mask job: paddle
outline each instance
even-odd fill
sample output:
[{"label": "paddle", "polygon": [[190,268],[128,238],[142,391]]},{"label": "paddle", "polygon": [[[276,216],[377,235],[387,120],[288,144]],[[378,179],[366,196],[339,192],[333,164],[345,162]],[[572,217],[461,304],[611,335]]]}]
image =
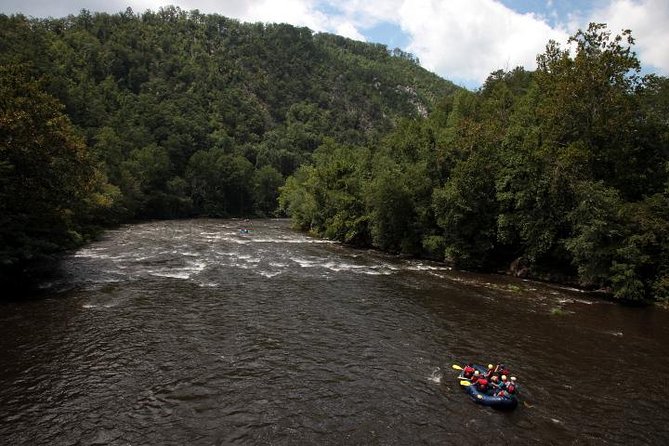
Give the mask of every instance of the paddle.
[{"label": "paddle", "polygon": [[459,381],[460,385],[467,387],[467,386],[471,386],[472,384],[471,382],[463,380]]},{"label": "paddle", "polygon": [[456,370],[463,370],[463,368],[458,365],[454,365],[456,364],[452,365],[452,368]]}]

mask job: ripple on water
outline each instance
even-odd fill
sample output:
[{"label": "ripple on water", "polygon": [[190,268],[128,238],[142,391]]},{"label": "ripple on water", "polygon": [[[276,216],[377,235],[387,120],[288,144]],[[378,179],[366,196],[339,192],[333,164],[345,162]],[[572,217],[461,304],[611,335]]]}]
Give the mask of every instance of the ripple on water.
[{"label": "ripple on water", "polygon": [[[453,443],[568,444],[580,441],[617,444],[665,444],[666,433],[651,426],[669,423],[669,392],[664,387],[649,393],[646,384],[629,373],[650,360],[659,371],[668,367],[667,316],[652,309],[581,304],[588,296],[546,286],[499,277],[456,272],[443,265],[398,259],[371,251],[352,250],[291,232],[286,222],[194,220],[124,226],[66,260],[63,267],[71,281],[71,290],[54,299],[3,307],[0,329],[0,404],[5,412],[0,434],[6,444],[364,444],[438,444]],[[509,415],[470,403],[449,366],[471,360],[487,361],[505,359],[522,382],[526,403]],[[584,376],[582,370],[606,370],[607,386],[602,390],[598,375]],[[558,304],[572,311],[560,318],[546,311]],[[242,224],[254,227],[248,237],[236,234]]]}]

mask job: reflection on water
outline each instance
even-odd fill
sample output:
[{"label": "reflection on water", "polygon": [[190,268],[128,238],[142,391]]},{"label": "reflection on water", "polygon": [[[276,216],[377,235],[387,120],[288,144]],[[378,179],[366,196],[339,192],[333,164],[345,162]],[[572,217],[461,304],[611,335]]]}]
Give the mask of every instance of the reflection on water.
[{"label": "reflection on water", "polygon": [[[0,436],[3,444],[398,444],[499,443],[664,444],[669,438],[664,427],[669,420],[666,385],[651,389],[649,383],[668,368],[668,313],[654,308],[628,308],[590,298],[585,294],[548,285],[502,277],[455,272],[441,264],[402,260],[374,252],[354,250],[292,232],[287,221],[192,220],[148,223],[122,227],[65,260],[62,281],[53,284],[53,297],[42,301],[3,305],[0,328],[0,405],[3,409]],[[483,362],[502,360],[512,367],[522,385],[524,404],[511,414],[473,405],[460,390],[450,365],[468,360]],[[239,234],[242,226],[250,228],[249,234]]]}]

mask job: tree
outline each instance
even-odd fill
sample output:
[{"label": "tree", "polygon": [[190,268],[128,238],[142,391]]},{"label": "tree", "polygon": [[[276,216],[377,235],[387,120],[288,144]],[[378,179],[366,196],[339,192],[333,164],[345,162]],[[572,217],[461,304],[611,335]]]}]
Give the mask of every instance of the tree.
[{"label": "tree", "polygon": [[277,170],[270,166],[265,166],[255,171],[253,185],[253,200],[255,204],[255,209],[257,214],[263,216],[271,216],[277,208],[277,202],[279,194],[279,189],[284,183],[284,178]]},{"label": "tree", "polygon": [[252,189],[248,178],[253,178],[254,169],[250,162],[241,156],[227,154],[219,149],[211,149],[207,151],[198,151],[190,158],[186,172],[186,180],[190,186],[191,196],[197,214],[215,217],[227,217],[231,215],[248,215],[252,208]]},{"label": "tree", "polygon": [[446,247],[445,258],[464,268],[487,268],[496,263],[495,254],[497,243],[497,224],[498,204],[496,198],[495,180],[497,163],[490,153],[476,153],[456,166],[450,178],[443,187],[434,190],[433,203],[437,223],[443,230]]},{"label": "tree", "polygon": [[619,190],[625,199],[639,199],[645,194],[654,193],[661,189],[663,182],[653,181],[652,176],[664,177],[661,165],[657,164],[657,147],[643,143],[639,136],[645,133],[639,131],[645,120],[642,115],[637,92],[643,87],[643,80],[639,75],[640,65],[632,48],[634,41],[629,30],[624,30],[621,35],[613,37],[604,24],[591,23],[587,31],[578,31],[568,42],[575,44],[574,55],[554,42],[550,42],[545,53],[537,57],[538,67],[536,78],[541,94],[541,101],[536,112],[542,124],[543,148],[557,155],[567,149],[578,148],[587,175]]},{"label": "tree", "polygon": [[98,209],[111,208],[117,191],[107,186],[104,175],[99,173],[83,141],[63,112],[63,105],[44,91],[42,85],[30,75],[26,66],[9,65],[0,67],[0,170],[2,174],[0,185],[0,256],[3,260],[0,266],[0,280],[5,281],[29,262],[79,244],[90,234],[91,228],[83,222],[95,223]]}]

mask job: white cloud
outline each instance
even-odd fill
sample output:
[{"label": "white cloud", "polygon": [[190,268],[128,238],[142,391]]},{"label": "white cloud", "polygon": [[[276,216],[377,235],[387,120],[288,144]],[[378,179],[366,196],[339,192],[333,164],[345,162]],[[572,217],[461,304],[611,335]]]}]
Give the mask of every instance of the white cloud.
[{"label": "white cloud", "polygon": [[358,25],[360,21],[355,19],[355,13],[348,17],[343,14],[326,14],[323,10],[323,5],[327,5],[327,2],[315,0],[228,0],[224,1],[208,0],[184,0],[179,3],[184,10],[198,9],[204,13],[216,13],[238,19],[245,22],[288,23],[297,26],[304,26],[318,32],[332,32],[350,38],[364,41],[365,37],[359,30]]},{"label": "white cloud", "polygon": [[469,83],[473,82],[480,83],[493,71],[499,69],[511,69],[519,65],[534,70],[536,55],[543,51],[548,40],[566,41],[567,33],[561,30],[552,28],[535,14],[520,14],[493,0],[455,0],[447,1],[421,0],[412,2],[406,1],[400,9],[400,26],[412,37],[408,50],[417,55],[425,66],[447,78]]},{"label": "white cloud", "polygon": [[350,21],[355,21],[358,27],[367,28],[371,27],[381,22],[397,23],[399,19],[398,15],[398,11],[404,2],[401,0],[327,0],[325,3],[332,9],[338,11]]},{"label": "white cloud", "polygon": [[325,29],[328,23],[328,17],[314,7],[314,2],[303,0],[284,0],[280,2],[272,0],[255,0],[257,1],[246,2],[247,6],[246,11],[242,13],[237,17],[242,21],[288,23],[298,26],[305,26],[318,31]]},{"label": "white cloud", "polygon": [[365,41],[367,39],[360,32],[354,24],[348,21],[344,21],[336,25],[334,32],[339,35],[352,39],[361,41]]},{"label": "white cloud", "polygon": [[590,21],[607,23],[610,31],[614,34],[620,33],[622,29],[631,29],[636,42],[634,48],[645,69],[649,65],[656,68],[659,73],[665,75],[669,74],[669,19],[669,3],[665,0],[644,0],[640,1],[624,0],[613,0],[607,7],[593,12]]}]

